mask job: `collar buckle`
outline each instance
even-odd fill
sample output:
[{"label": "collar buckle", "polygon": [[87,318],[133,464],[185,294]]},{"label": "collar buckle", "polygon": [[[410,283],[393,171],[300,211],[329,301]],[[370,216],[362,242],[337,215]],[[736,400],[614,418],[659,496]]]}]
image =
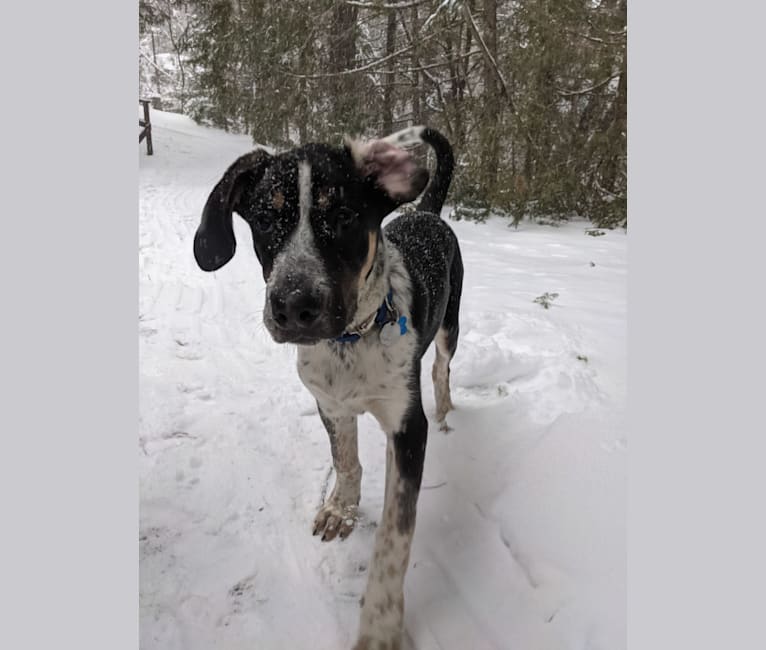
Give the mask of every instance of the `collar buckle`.
[{"label": "collar buckle", "polygon": [[398,313],[393,304],[393,291],[390,288],[383,302],[375,314],[371,316],[353,331],[347,331],[333,340],[340,343],[353,343],[359,340],[365,334],[372,329],[373,325],[377,325],[380,327],[388,323],[397,321],[398,317]]}]

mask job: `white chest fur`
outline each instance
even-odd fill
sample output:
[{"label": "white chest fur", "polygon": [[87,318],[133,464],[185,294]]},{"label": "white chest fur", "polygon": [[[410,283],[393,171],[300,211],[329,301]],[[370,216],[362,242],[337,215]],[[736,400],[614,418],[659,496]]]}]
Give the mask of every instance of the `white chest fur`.
[{"label": "white chest fur", "polygon": [[[409,310],[412,298],[411,282],[398,250],[388,242],[385,248],[385,273],[379,280],[377,296],[385,295],[389,286],[393,294],[393,305],[398,315],[407,316],[407,333],[381,343],[378,326],[354,343],[323,342],[315,345],[298,347],[298,372],[302,381],[317,400],[325,414],[331,417],[357,415],[368,411],[376,417],[386,433],[392,434],[399,430],[410,401],[411,381],[417,346],[417,333],[412,325]],[[380,297],[377,302],[366,307],[370,308],[380,304]]]},{"label": "white chest fur", "polygon": [[387,433],[393,433],[399,429],[403,415],[409,402],[410,382],[416,345],[416,333],[411,328],[387,345],[381,345],[377,327],[355,343],[321,343],[314,346],[300,346],[298,354],[298,372],[302,381],[318,401],[323,411],[330,416],[357,415],[369,411],[377,418]]}]

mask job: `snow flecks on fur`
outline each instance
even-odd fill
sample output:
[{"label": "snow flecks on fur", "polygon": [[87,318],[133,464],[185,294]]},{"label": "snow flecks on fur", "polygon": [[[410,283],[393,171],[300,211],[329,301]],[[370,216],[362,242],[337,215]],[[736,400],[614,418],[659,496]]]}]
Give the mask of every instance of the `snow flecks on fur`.
[{"label": "snow flecks on fur", "polygon": [[[359,457],[364,467],[357,521],[348,539],[322,543],[310,530],[333,472],[328,440],[314,401],[297,376],[295,347],[275,345],[262,325],[264,286],[247,225],[234,216],[238,252],[226,267],[210,275],[199,271],[191,253],[192,239],[208,192],[232,159],[253,148],[250,138],[199,127],[186,117],[152,111],[155,156],[140,154],[139,273],[140,416],[138,446],[140,481],[140,645],[143,650],[206,650],[211,647],[349,649],[356,640],[360,598],[365,592],[385,488],[386,439],[373,417],[359,417]],[[406,580],[403,650],[487,648],[625,648],[625,487],[626,457],[625,388],[626,235],[614,230],[599,238],[585,236],[586,223],[574,222],[554,228],[522,223],[516,231],[493,218],[486,225],[450,221],[460,240],[465,269],[458,349],[451,364],[450,434],[439,432],[431,376],[433,347],[422,362],[423,403],[431,427]],[[544,292],[560,294],[547,311],[532,301]]]}]

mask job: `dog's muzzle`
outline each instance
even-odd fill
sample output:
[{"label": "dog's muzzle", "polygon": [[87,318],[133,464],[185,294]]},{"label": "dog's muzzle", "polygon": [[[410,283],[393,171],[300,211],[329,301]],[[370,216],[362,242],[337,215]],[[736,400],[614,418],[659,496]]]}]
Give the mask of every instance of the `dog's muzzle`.
[{"label": "dog's muzzle", "polygon": [[341,320],[332,317],[330,308],[331,298],[329,291],[316,282],[292,282],[286,285],[267,289],[266,304],[264,311],[264,323],[275,341],[281,343],[314,344],[321,340],[335,337],[342,326]]}]

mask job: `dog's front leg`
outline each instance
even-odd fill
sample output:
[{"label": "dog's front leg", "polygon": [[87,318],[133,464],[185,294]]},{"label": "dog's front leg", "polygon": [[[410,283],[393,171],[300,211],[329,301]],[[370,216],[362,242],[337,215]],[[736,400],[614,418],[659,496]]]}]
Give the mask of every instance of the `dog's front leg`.
[{"label": "dog's front leg", "polygon": [[415,523],[417,500],[421,483],[427,435],[427,421],[419,400],[409,408],[399,431],[388,434],[386,465],[386,483],[382,518],[376,534],[374,554],[370,567],[367,587],[362,603],[359,634],[354,650],[372,650],[385,647],[391,650],[399,650],[401,646],[404,601],[403,588]]},{"label": "dog's front leg", "polygon": [[321,508],[315,518],[313,532],[314,536],[321,532],[323,541],[333,540],[338,534],[342,540],[352,531],[357,518],[357,509],[360,497],[362,470],[358,457],[357,432],[357,416],[329,416],[318,402],[320,416],[329,436],[332,456],[336,477],[334,489]]}]

